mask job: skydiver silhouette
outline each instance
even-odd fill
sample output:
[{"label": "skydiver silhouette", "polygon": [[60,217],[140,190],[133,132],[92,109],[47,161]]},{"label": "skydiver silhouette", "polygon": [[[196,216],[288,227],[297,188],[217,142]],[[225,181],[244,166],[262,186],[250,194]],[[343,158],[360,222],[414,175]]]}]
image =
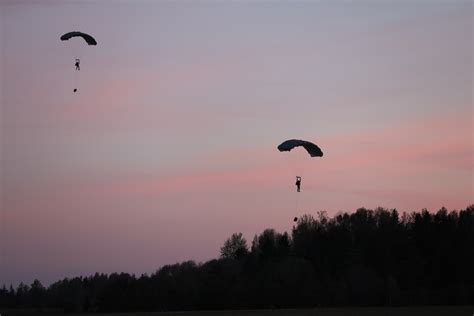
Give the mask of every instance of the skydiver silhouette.
[{"label": "skydiver silhouette", "polygon": [[300,176],[296,176],[296,182],[295,184],[297,188],[297,192],[300,192],[301,181],[301,177]]},{"label": "skydiver silhouette", "polygon": [[76,70],[80,71],[80,59],[75,59],[75,64]]}]

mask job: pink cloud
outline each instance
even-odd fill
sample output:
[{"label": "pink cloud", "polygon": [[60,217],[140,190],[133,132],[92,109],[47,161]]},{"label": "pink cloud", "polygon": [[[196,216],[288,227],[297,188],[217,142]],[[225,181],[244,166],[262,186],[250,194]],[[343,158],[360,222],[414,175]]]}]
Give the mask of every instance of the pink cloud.
[{"label": "pink cloud", "polygon": [[[186,63],[165,63],[157,65],[153,65],[149,68],[124,66],[123,70],[109,69],[90,78],[84,77],[81,81],[83,88],[75,95],[66,101],[72,105],[66,107],[61,102],[55,110],[57,118],[75,126],[85,126],[89,129],[104,130],[104,126],[117,129],[151,128],[155,130],[165,129],[181,123],[189,128],[201,128],[206,125],[225,124],[215,119],[215,115],[222,115],[230,111],[209,114],[205,102],[209,100],[209,94],[213,94],[235,77],[237,73],[242,72],[242,60],[236,57],[210,56],[201,56],[200,59],[190,60]],[[239,109],[235,109],[231,112],[245,114]]]},{"label": "pink cloud", "polygon": [[[301,161],[301,170],[305,171],[306,179],[305,186],[321,189],[354,189],[353,183],[371,188],[378,183],[390,182],[392,186],[386,190],[409,196],[408,190],[419,191],[413,184],[413,178],[429,178],[450,179],[446,184],[445,190],[450,190],[451,181],[458,178],[456,172],[461,169],[472,173],[473,165],[473,154],[470,132],[469,117],[445,115],[427,118],[420,122],[414,121],[397,126],[347,135],[339,135],[321,139],[326,154],[323,158],[315,160],[311,159]],[[288,162],[274,149],[257,147],[216,152],[205,156],[186,172],[171,176],[159,177],[132,178],[112,184],[110,190],[133,194],[154,194],[179,190],[198,190],[205,187],[224,187],[230,189],[235,186],[248,186],[275,188],[279,186],[279,181],[289,178],[287,169]],[[411,189],[397,191],[396,187],[406,187]],[[460,178],[458,183],[464,183],[466,179]],[[442,131],[438,130],[441,122],[443,127]]]},{"label": "pink cloud", "polygon": [[[472,179],[473,161],[473,151],[470,132],[470,118],[465,112],[464,115],[442,115],[424,118],[420,121],[414,120],[400,125],[354,133],[337,135],[321,138],[318,142],[326,153],[323,158],[303,159],[298,162],[298,168],[304,172],[304,186],[306,190],[339,193],[338,198],[332,202],[337,209],[337,199],[343,198],[345,194],[362,194],[369,198],[381,199],[384,195],[391,200],[396,200],[420,204],[442,196],[451,202],[457,199],[464,202],[472,197],[472,182],[469,187],[469,174]],[[293,166],[284,157],[289,153],[278,153],[274,147],[255,146],[251,148],[240,148],[211,152],[192,162],[192,165],[158,174],[151,173],[146,175],[130,174],[103,175],[83,174],[70,183],[75,192],[106,199],[116,196],[142,197],[180,192],[197,192],[216,189],[231,191],[246,188],[253,190],[280,190],[285,188],[292,189]]]},{"label": "pink cloud", "polygon": [[442,162],[444,166],[473,168],[473,159],[469,164],[469,156],[473,156],[472,113],[445,113],[420,119],[413,119],[396,126],[379,129],[368,129],[364,131],[327,137],[320,140],[325,143],[334,145],[327,152],[326,158],[332,151],[337,153],[337,159],[342,159],[342,161],[332,159],[328,163],[342,165],[343,161],[348,163],[350,167],[397,161],[406,165],[413,163],[426,165],[435,162]]}]

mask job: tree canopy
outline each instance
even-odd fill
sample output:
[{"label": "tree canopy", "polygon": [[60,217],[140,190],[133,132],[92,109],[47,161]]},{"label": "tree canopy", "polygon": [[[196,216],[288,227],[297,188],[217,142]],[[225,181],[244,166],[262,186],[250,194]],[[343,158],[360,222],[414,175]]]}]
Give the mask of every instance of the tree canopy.
[{"label": "tree canopy", "polygon": [[85,277],[66,278],[45,287],[36,279],[31,285],[20,284],[17,288],[3,286],[0,290],[0,308],[17,308],[60,309],[66,312],[107,312],[277,308],[329,306],[386,305],[436,305],[473,304],[474,298],[474,205],[462,210],[449,212],[444,208],[435,213],[426,211],[399,214],[397,210],[359,208],[355,213],[342,213],[330,217],[324,212],[299,217],[290,234],[268,229],[255,236],[249,250],[242,233],[236,233],[224,242],[220,257],[201,264],[190,261],[164,266],[150,275],[137,276],[126,273],[101,274]]}]

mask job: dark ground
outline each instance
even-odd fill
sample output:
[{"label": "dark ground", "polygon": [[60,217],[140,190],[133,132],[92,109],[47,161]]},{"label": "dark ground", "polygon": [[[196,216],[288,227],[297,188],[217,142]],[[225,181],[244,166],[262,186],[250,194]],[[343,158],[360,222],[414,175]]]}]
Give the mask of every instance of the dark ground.
[{"label": "dark ground", "polygon": [[264,315],[281,316],[285,315],[292,316],[345,316],[350,315],[359,316],[393,316],[397,315],[410,316],[428,315],[431,316],[455,316],[459,315],[474,316],[474,306],[421,306],[419,307],[367,307],[345,308],[329,308],[307,309],[292,309],[270,310],[213,311],[178,312],[122,313],[87,314],[79,313],[74,313],[68,314],[49,312],[39,313],[29,310],[9,310],[0,311],[1,316],[53,315],[90,316],[171,316],[243,316],[251,316]]}]

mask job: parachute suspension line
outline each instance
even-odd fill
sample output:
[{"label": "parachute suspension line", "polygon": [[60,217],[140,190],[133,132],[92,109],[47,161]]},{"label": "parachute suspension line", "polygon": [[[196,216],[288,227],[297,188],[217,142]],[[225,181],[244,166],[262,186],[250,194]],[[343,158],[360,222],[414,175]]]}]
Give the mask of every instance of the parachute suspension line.
[{"label": "parachute suspension line", "polygon": [[[74,54],[74,92],[80,92],[81,84],[82,83],[81,78],[82,65],[81,64],[83,60],[85,52],[81,51],[77,49]],[[76,69],[76,62],[79,61],[79,69]]]},{"label": "parachute suspension line", "polygon": [[[289,177],[289,179],[293,180],[295,176],[295,172],[296,172],[294,165],[294,161],[292,161],[292,157],[288,153],[284,153],[286,162],[287,168],[286,167]],[[292,187],[293,189],[293,186]]]},{"label": "parachute suspension line", "polygon": [[296,203],[295,210],[295,216],[299,216],[296,214],[299,214],[299,208],[298,210],[299,204],[299,194],[297,194],[301,192],[297,192],[296,195],[296,201],[295,205]]},{"label": "parachute suspension line", "polygon": [[73,88],[75,93],[78,89],[78,82],[79,78],[78,77],[79,75],[78,70],[74,69],[73,82]]},{"label": "parachute suspension line", "polygon": [[287,172],[288,176],[288,180],[290,181],[291,185],[289,189],[291,193],[294,197],[289,201],[293,200],[294,216],[297,216],[299,209],[299,194],[301,194],[301,192],[296,192],[296,188],[295,183],[296,178],[298,169],[296,166],[297,164],[296,160],[294,156],[288,153],[282,153],[285,157],[286,162],[286,166],[285,168]]}]

